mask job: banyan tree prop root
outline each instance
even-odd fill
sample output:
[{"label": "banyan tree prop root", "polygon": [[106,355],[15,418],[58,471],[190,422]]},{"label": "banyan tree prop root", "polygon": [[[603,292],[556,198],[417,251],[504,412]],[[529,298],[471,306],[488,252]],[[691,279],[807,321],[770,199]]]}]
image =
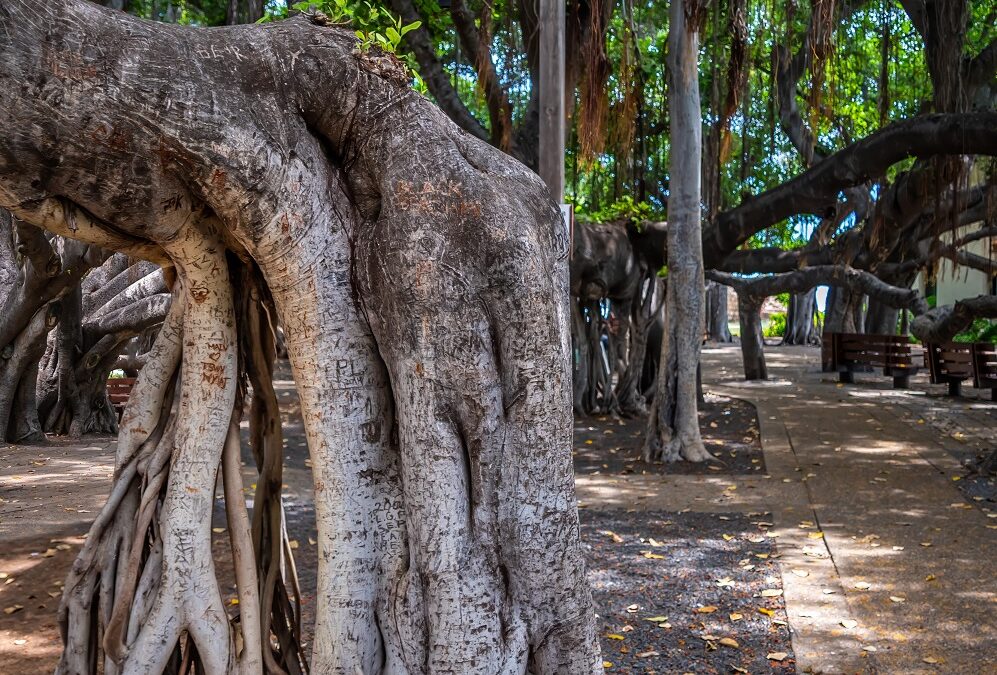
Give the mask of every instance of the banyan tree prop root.
[{"label": "banyan tree prop root", "polygon": [[[177,264],[178,281],[170,311],[137,382],[122,419],[112,491],[69,575],[59,611],[65,647],[57,673],[96,673],[103,652],[103,673],[285,673],[292,675],[307,672],[301,644],[300,597],[284,525],[281,498],[281,435],[277,402],[271,382],[274,361],[273,314],[263,283],[247,264],[227,255],[210,233],[190,227],[168,251]],[[211,519],[218,468],[222,468],[226,513],[238,596],[237,615],[229,617],[219,585],[211,545]],[[250,427],[253,451],[260,474],[251,521],[246,511],[240,465],[239,425],[246,397],[245,379],[252,385]]]}]

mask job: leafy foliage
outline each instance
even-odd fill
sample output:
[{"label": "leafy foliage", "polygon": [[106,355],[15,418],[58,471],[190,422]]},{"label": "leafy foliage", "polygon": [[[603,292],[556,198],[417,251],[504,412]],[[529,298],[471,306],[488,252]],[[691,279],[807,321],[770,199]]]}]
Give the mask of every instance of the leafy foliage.
[{"label": "leafy foliage", "polygon": [[763,330],[763,337],[781,337],[785,335],[787,320],[787,315],[783,312],[777,312],[770,315],[769,321]]},{"label": "leafy foliage", "polygon": [[967,330],[957,335],[952,339],[956,342],[963,342],[967,343],[980,342],[984,342],[993,343],[997,342],[997,322],[982,318],[977,318]]}]

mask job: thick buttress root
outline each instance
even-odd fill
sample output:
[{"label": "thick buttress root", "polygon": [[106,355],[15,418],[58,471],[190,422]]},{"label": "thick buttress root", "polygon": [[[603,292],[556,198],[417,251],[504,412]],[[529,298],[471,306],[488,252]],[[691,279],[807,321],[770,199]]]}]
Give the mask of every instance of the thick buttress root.
[{"label": "thick buttress root", "polygon": [[[168,317],[142,371],[122,420],[111,496],[95,522],[66,583],[59,616],[65,644],[57,673],[118,673],[297,674],[306,671],[300,645],[300,610],[280,499],[281,444],[279,422],[272,387],[273,341],[269,314],[254,283],[263,285],[239,260],[230,259],[209,228],[189,227],[166,249],[176,264],[179,279]],[[238,597],[238,617],[231,619],[224,606],[211,549],[211,518],[219,467],[223,468],[223,485]],[[261,476],[252,525],[246,510],[241,476],[239,425],[246,391],[240,385],[240,364],[253,386],[251,432]],[[255,289],[235,303],[229,265],[239,270],[241,287]],[[289,568],[293,600],[285,589],[285,570]],[[237,330],[243,333],[241,356]]]}]

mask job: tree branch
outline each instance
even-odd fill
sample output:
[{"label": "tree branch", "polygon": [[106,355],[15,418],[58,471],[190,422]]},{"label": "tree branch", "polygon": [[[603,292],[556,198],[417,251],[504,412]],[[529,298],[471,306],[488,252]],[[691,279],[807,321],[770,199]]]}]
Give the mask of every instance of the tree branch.
[{"label": "tree branch", "polygon": [[473,62],[478,78],[478,85],[485,96],[491,124],[491,143],[506,152],[510,152],[512,141],[512,108],[507,93],[504,89],[491,58],[491,50],[488,42],[490,35],[489,27],[491,6],[487,3],[483,5],[480,30],[476,27],[474,15],[467,7],[463,0],[452,0],[451,9],[451,16],[462,46]]},{"label": "tree branch", "polygon": [[927,305],[917,292],[911,289],[895,287],[884,282],[871,273],[846,266],[822,265],[787,273],[755,278],[746,279],[713,270],[706,271],[706,278],[734,288],[740,294],[759,296],[770,296],[785,292],[794,293],[802,293],[820,285],[837,286],[870,296],[891,307],[909,309],[919,314],[927,310]]},{"label": "tree branch", "polygon": [[425,19],[417,12],[411,0],[390,0],[392,9],[401,16],[405,25],[422,20],[422,26],[410,32],[404,38],[407,47],[413,52],[419,65],[420,74],[440,108],[459,126],[472,135],[482,140],[489,141],[488,131],[473,115],[461,100],[453,86],[450,77],[437,57]]},{"label": "tree branch", "polygon": [[704,254],[707,266],[713,267],[754,234],[793,215],[810,214],[826,217],[830,215],[842,191],[883,175],[890,166],[908,157],[928,157],[936,155],[969,154],[997,155],[997,112],[927,115],[892,124],[830,156],[799,176],[756,197],[747,199],[740,206],[722,213],[704,232]]},{"label": "tree branch", "polygon": [[997,318],[997,296],[979,296],[958,301],[954,304],[931,309],[914,319],[911,325],[911,331],[921,342],[946,342],[970,326],[976,318]]}]

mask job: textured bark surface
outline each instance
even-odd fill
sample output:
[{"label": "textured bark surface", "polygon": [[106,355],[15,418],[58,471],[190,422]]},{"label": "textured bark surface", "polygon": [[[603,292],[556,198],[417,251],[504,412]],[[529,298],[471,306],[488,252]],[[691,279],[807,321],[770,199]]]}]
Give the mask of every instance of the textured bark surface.
[{"label": "textured bark surface", "polygon": [[665,307],[665,327],[656,393],[649,418],[644,454],[647,461],[703,461],[711,457],[702,441],[699,427],[696,384],[702,336],[705,283],[704,279],[700,205],[702,134],[698,73],[698,25],[702,11],[697,0],[671,0],[668,64],[670,76],[669,99],[671,122],[671,153],[669,215],[667,234],[668,271]]},{"label": "textured bark surface", "polygon": [[726,343],[734,342],[729,329],[727,288],[717,283],[708,283],[706,290],[706,331],[709,339],[715,342]]},{"label": "textured bark surface", "polygon": [[819,335],[815,325],[815,321],[817,308],[816,303],[816,288],[800,293],[794,293],[790,295],[790,301],[787,309],[786,326],[782,344],[791,345],[811,345],[819,343]]},{"label": "textured bark surface", "polygon": [[[152,672],[172,659],[177,635],[187,633],[183,658],[195,656],[207,673],[259,670],[256,648],[272,659],[269,634],[248,648],[238,657],[203,547],[209,528],[207,504],[237,401],[232,393],[236,332],[224,254],[258,264],[284,323],[313,462],[321,549],[313,671],[324,673],[430,672],[505,673],[602,672],[581,549],[572,475],[567,252],[558,210],[535,174],[465,132],[405,85],[400,65],[390,56],[357,52],[353,33],[296,18],[278,24],[206,30],[149,24],[83,2],[0,0],[0,116],[12,121],[0,144],[0,203],[35,225],[177,268],[185,297],[180,405],[156,447],[172,448],[174,464],[192,462],[189,472],[172,471],[150,503],[161,503],[162,548],[147,550],[143,570],[129,613],[146,617],[108,657],[125,673]],[[95,603],[100,626],[111,598],[81,589],[70,594],[81,603]],[[172,368],[145,366],[142,381],[167,381]],[[261,626],[276,615],[261,592]],[[56,100],[63,114],[48,114]]]},{"label": "textured bark surface", "polygon": [[[41,361],[44,381],[50,359],[43,359],[47,345],[55,344],[51,331],[79,297],[81,279],[93,266],[101,263],[107,254],[96,247],[47,236],[35,227],[12,219],[10,213],[0,208],[0,437],[13,441],[42,440],[44,416],[39,417],[39,401],[46,390],[36,391]],[[79,395],[79,391],[66,392],[66,400],[72,399],[73,408],[88,418],[106,402],[102,383],[92,385],[91,396]],[[82,353],[72,350],[63,361],[68,364]],[[101,405],[91,405],[97,399]]]},{"label": "textured bark surface", "polygon": [[[573,229],[573,250],[570,267],[571,291],[575,305],[572,335],[575,352],[574,386],[576,411],[582,414],[622,413],[628,416],[644,413],[644,399],[637,390],[635,371],[639,371],[643,361],[643,331],[647,322],[646,265],[634,249],[627,227],[617,223],[602,224],[578,222]],[[609,300],[612,318],[608,326],[599,313],[599,302]]]},{"label": "textured bark surface", "polygon": [[760,311],[765,298],[746,294],[738,294],[738,305],[741,333],[741,346],[743,366],[746,380],[767,380],[767,370],[764,354],[764,343],[761,316]]}]

